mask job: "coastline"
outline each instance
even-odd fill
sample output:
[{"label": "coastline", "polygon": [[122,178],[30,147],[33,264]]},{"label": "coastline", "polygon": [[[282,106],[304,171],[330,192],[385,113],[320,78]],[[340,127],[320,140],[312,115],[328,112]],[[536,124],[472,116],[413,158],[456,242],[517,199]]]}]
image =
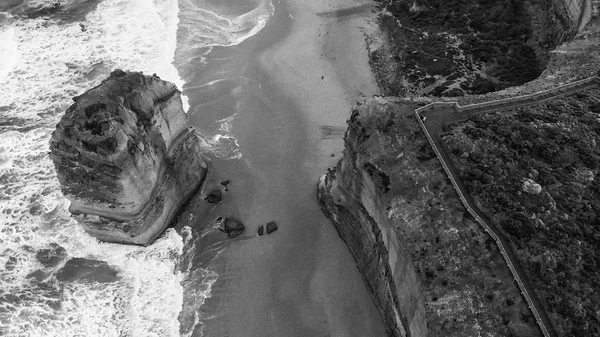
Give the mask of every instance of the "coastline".
[{"label": "coastline", "polygon": [[[306,291],[310,305],[320,307],[325,316],[324,320],[306,312],[305,319],[314,321],[309,325],[321,323],[322,334],[326,331],[333,336],[384,336],[385,332],[377,329],[385,328],[349,251],[328,219],[324,217],[317,205],[314,197],[317,178],[340,159],[343,148],[343,136],[353,103],[361,96],[370,96],[379,92],[368,62],[367,48],[360,25],[366,24],[370,8],[362,6],[365,2],[348,1],[322,2],[317,0],[301,3],[291,3],[289,10],[293,18],[289,37],[275,44],[259,55],[259,62],[267,78],[274,83],[297,108],[305,120],[305,130],[307,138],[308,155],[304,162],[309,183],[307,194],[314,206],[310,211],[315,213],[316,230],[315,241],[311,248],[316,250],[312,276],[306,278],[309,285]],[[361,7],[362,15],[358,12],[344,17],[336,17],[338,11],[342,13],[352,7]],[[290,242],[296,236],[307,235],[306,230],[299,229],[297,233],[290,233]],[[369,303],[363,303],[352,295],[356,292],[361,292],[360,298]],[[290,290],[287,300],[294,296]],[[375,325],[367,324],[377,320]],[[287,243],[278,242],[281,246]],[[281,307],[286,304],[282,300]]]},{"label": "coastline", "polygon": [[[242,159],[227,160],[215,158],[205,189],[217,186],[220,179],[234,178],[224,202],[199,215],[193,227],[200,237],[197,246],[195,265],[217,272],[218,277],[200,310],[201,323],[191,335],[269,336],[385,336],[385,327],[349,252],[330,222],[321,212],[314,197],[317,178],[340,158],[343,142],[342,138],[354,99],[361,95],[377,94],[377,86],[368,64],[367,51],[360,25],[367,20],[370,7],[358,2],[338,1],[334,3],[311,2],[307,3],[275,3],[275,14],[260,33],[236,46],[216,47],[206,56],[207,64],[185,81],[184,92],[190,99],[190,121],[202,131],[209,123],[233,116],[232,133],[239,143]],[[219,215],[239,217],[246,226],[246,232],[238,239],[224,242],[211,227],[210,220]],[[274,219],[281,228],[274,234],[262,237],[256,235],[256,227]],[[347,15],[337,16],[336,8]]]},{"label": "coastline", "polygon": [[[312,0],[304,3],[291,3],[289,12],[293,15],[290,37],[277,43],[259,55],[260,66],[264,69],[268,77],[289,97],[297,103],[299,108],[308,120],[309,139],[313,140],[311,144],[320,155],[314,163],[316,168],[320,168],[319,174],[313,177],[315,182],[326,168],[334,166],[339,159],[343,148],[343,134],[346,129],[346,119],[349,118],[352,106],[360,97],[369,97],[380,92],[368,62],[367,47],[362,29],[369,24],[370,2],[349,0],[337,0],[329,2]],[[320,125],[319,130],[309,127],[313,125]],[[357,7],[358,11],[353,13],[352,9]]]}]

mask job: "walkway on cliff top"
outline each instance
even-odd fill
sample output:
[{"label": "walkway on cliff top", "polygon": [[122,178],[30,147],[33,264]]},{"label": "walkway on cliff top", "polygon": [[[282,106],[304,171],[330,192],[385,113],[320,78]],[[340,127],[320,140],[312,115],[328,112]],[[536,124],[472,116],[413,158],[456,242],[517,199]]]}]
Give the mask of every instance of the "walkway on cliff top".
[{"label": "walkway on cliff top", "polygon": [[497,244],[513,276],[528,304],[541,330],[545,337],[559,337],[525,270],[520,263],[510,240],[499,228],[476,204],[467,191],[458,171],[446,150],[440,135],[444,133],[444,128],[446,124],[463,120],[491,112],[517,108],[541,102],[559,96],[574,93],[587,88],[600,85],[600,78],[593,77],[568,84],[552,89],[529,95],[470,105],[461,106],[456,102],[436,102],[415,110],[415,116],[460,198],[463,204],[480,225],[487,231]]}]

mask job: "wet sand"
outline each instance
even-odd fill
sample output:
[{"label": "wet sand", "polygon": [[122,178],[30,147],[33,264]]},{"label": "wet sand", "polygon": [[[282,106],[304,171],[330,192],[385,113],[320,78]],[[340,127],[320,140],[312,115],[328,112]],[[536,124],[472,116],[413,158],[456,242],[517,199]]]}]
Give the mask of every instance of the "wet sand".
[{"label": "wet sand", "polygon": [[[219,186],[220,179],[231,179],[230,190],[221,204],[195,214],[194,232],[198,235],[205,234],[197,244],[196,266],[213,270],[219,275],[208,299],[201,308],[204,336],[385,336],[385,328],[348,250],[318,206],[315,198],[317,178],[338,161],[343,147],[342,136],[352,103],[360,94],[371,95],[378,91],[368,66],[364,41],[359,26],[364,23],[370,8],[359,1],[309,1],[290,3],[275,3],[275,15],[261,32],[237,46],[214,49],[208,56],[207,66],[186,78],[184,93],[190,97],[190,117],[193,124],[204,134],[214,133],[215,121],[237,113],[233,121],[233,133],[238,140],[243,158],[239,160],[214,159],[205,190]],[[220,215],[238,218],[246,224],[246,232],[239,238],[223,241],[222,233],[210,228],[210,221]],[[275,220],[280,229],[270,235],[256,236],[257,227]],[[193,336],[201,336],[199,326]]]}]

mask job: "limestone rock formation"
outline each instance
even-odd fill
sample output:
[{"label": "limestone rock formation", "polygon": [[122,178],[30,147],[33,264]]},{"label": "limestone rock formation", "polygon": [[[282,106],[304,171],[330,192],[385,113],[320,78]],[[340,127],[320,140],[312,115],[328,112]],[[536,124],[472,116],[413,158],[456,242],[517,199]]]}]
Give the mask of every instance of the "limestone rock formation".
[{"label": "limestone rock formation", "polygon": [[386,214],[386,197],[391,187],[390,177],[371,162],[370,153],[379,154],[379,143],[388,148],[394,147],[370,133],[376,128],[392,129],[394,118],[386,115],[380,116],[370,111],[364,111],[360,117],[356,110],[349,121],[349,127],[345,137],[345,149],[343,155],[336,168],[321,178],[318,186],[317,197],[322,210],[332,222],[341,238],[345,241],[372,294],[378,308],[388,329],[388,336],[427,336],[427,326],[423,301],[418,280],[410,255],[399,240],[395,231]]},{"label": "limestone rock formation", "polygon": [[116,70],[99,85],[74,99],[75,103],[69,107],[57,125],[50,142],[50,157],[54,162],[63,193],[71,202],[70,211],[89,234],[104,241],[148,245],[170,224],[179,208],[190,198],[204,180],[208,168],[201,153],[199,137],[188,124],[188,118],[182,107],[180,92],[174,84],[162,80],[156,75],[146,76],[141,73]]}]

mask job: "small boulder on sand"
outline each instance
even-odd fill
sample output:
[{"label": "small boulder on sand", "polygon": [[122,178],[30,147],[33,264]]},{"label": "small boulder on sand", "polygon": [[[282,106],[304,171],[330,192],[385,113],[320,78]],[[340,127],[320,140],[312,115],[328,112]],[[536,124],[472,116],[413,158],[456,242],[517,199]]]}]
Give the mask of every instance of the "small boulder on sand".
[{"label": "small boulder on sand", "polygon": [[240,235],[244,232],[245,228],[245,227],[242,222],[239,221],[231,218],[225,218],[225,219],[221,221],[221,225],[218,229],[225,233],[231,238],[234,238]]},{"label": "small boulder on sand", "polygon": [[264,227],[262,224],[260,227],[259,225],[258,231],[258,235],[260,236],[264,235]]},{"label": "small boulder on sand", "polygon": [[205,200],[209,203],[215,204],[220,202],[222,199],[222,193],[220,190],[216,189],[214,189],[206,196]]},{"label": "small boulder on sand", "polygon": [[266,228],[267,234],[270,234],[278,229],[278,227],[276,223],[272,221],[268,223],[267,222]]}]

